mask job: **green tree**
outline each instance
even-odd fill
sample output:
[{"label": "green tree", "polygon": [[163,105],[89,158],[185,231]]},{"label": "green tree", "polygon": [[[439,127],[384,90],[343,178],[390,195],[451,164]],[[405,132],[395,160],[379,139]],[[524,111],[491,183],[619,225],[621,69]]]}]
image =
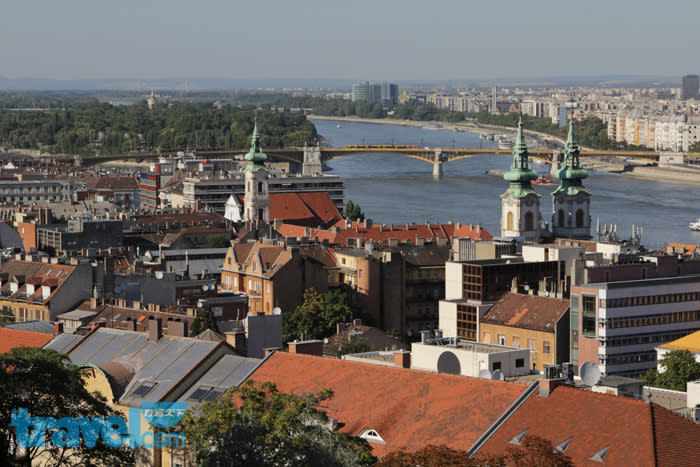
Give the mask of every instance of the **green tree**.
[{"label": "green tree", "polygon": [[203,248],[226,248],[231,245],[230,241],[226,236],[222,235],[213,235],[208,237],[207,241]]},{"label": "green tree", "polygon": [[700,365],[689,350],[674,350],[664,355],[659,361],[660,366],[665,370],[659,373],[656,369],[649,369],[643,378],[648,381],[650,386],[680,391],[686,391],[686,383],[700,379]]},{"label": "green tree", "polygon": [[244,385],[232,389],[216,401],[203,403],[194,410],[187,411],[180,423],[196,465],[209,466],[229,465],[330,466],[372,466],[376,459],[372,456],[369,444],[363,439],[349,436],[339,431],[332,431],[327,426],[329,421],[325,413],[317,408],[320,402],[332,397],[332,391],[326,390],[314,395],[299,396],[279,392],[273,383],[263,383],[258,386],[248,380]]},{"label": "green tree", "polygon": [[528,435],[523,438],[520,446],[508,446],[505,453],[487,456],[477,455],[472,458],[468,452],[449,448],[445,446],[437,446],[431,445],[414,452],[392,452],[378,462],[376,467],[404,467],[413,466],[432,467],[453,466],[476,467],[502,467],[506,466],[519,467],[530,467],[534,466],[547,467],[570,467],[574,465],[570,457],[555,450],[549,440],[533,435]]},{"label": "green tree", "polygon": [[[0,465],[35,465],[41,455],[41,465],[62,466],[133,465],[133,451],[127,447],[113,448],[106,445],[100,437],[95,447],[88,447],[83,443],[79,448],[55,447],[49,450],[44,447],[28,447],[23,454],[15,444],[15,428],[10,425],[13,411],[22,408],[28,408],[30,417],[51,417],[58,419],[65,417],[109,417],[118,415],[100,398],[87,391],[84,386],[80,368],[70,363],[66,356],[51,350],[38,348],[18,347],[5,354],[0,355],[0,435]],[[48,430],[47,439],[51,439],[58,428]]]},{"label": "green tree", "polygon": [[219,331],[217,322],[209,305],[205,305],[197,314],[190,327],[188,335],[195,336],[209,329],[218,333]]},{"label": "green tree", "polygon": [[345,218],[353,220],[361,221],[365,219],[365,215],[362,210],[360,206],[352,201],[353,200],[348,200],[344,208],[344,214]]},{"label": "green tree", "polygon": [[355,318],[361,319],[366,323],[371,324],[369,316],[361,310],[357,304],[353,302],[346,293],[338,289],[332,290],[322,295],[314,289],[307,289],[304,294],[304,302],[291,313],[283,315],[283,342],[287,343],[299,338],[310,339],[320,339],[330,336],[335,333],[336,324],[350,322]]},{"label": "green tree", "polygon": [[343,341],[340,348],[338,352],[338,356],[349,354],[368,352],[374,350],[370,345],[367,339],[363,337],[359,336],[354,338],[348,338]]},{"label": "green tree", "polygon": [[2,326],[9,323],[13,323],[15,321],[15,317],[14,314],[9,306],[3,306],[0,310],[0,326]]}]

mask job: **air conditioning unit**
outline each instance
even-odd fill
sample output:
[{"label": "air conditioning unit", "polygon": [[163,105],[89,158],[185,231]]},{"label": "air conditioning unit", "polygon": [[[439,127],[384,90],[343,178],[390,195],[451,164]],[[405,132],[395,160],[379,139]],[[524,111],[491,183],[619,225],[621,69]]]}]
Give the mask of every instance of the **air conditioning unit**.
[{"label": "air conditioning unit", "polygon": [[545,379],[557,379],[561,377],[561,367],[558,365],[545,365],[544,368],[544,373]]}]

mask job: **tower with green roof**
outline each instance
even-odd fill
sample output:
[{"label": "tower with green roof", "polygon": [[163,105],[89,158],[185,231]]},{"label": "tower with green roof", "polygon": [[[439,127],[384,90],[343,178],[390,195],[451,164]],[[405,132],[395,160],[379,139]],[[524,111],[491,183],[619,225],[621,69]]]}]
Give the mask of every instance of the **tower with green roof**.
[{"label": "tower with green roof", "polygon": [[536,241],[540,240],[540,195],[536,193],[532,187],[531,182],[537,179],[537,175],[529,166],[527,145],[524,138],[521,118],[518,123],[518,129],[515,144],[513,150],[513,161],[509,170],[504,175],[504,179],[510,183],[506,192],[502,196],[501,237],[523,237],[527,240]]},{"label": "tower with green roof", "polygon": [[556,173],[561,183],[552,194],[553,211],[552,220],[552,229],[554,236],[579,239],[590,239],[591,220],[590,215],[590,202],[591,194],[582,184],[582,180],[588,176],[588,172],[581,167],[579,158],[580,150],[576,140],[572,119],[569,123],[568,136],[564,151],[564,166]]},{"label": "tower with green roof", "polygon": [[254,224],[265,223],[269,224],[270,220],[270,199],[269,194],[268,171],[264,164],[267,156],[262,150],[260,137],[256,120],[251,141],[251,146],[249,151],[244,157],[247,162],[245,174],[245,184],[244,213],[243,220]]}]

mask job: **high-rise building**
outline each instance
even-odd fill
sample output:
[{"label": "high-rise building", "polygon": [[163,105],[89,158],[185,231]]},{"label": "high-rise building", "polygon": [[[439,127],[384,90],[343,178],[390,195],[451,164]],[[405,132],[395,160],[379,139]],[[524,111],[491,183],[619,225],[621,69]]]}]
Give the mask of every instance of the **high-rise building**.
[{"label": "high-rise building", "polygon": [[700,77],[697,75],[687,75],[682,77],[682,83],[681,96],[683,100],[692,99],[700,99]]},{"label": "high-rise building", "polygon": [[372,83],[368,82],[352,84],[352,102],[363,101],[370,103],[395,104],[398,103],[398,85],[388,82]]}]

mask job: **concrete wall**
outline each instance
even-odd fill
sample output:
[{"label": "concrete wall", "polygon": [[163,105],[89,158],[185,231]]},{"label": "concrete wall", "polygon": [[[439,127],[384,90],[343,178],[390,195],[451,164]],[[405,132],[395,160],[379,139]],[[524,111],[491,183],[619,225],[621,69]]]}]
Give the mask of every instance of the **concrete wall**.
[{"label": "concrete wall", "polygon": [[443,335],[448,336],[457,336],[457,302],[442,300],[439,303],[439,328],[443,330]]},{"label": "concrete wall", "polygon": [[447,262],[445,264],[445,300],[458,300],[463,298],[463,263]]}]

